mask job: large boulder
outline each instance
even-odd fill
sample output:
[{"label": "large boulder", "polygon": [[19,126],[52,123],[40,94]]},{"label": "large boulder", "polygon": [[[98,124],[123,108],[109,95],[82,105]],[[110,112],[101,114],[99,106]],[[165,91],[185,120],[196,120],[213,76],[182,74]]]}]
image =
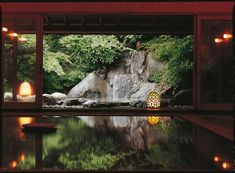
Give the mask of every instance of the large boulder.
[{"label": "large boulder", "polygon": [[83,79],[80,83],[73,87],[69,92],[67,96],[69,98],[103,98],[107,97],[108,93],[108,82],[100,77],[94,73],[90,73],[87,77]]},{"label": "large boulder", "polygon": [[132,94],[130,98],[134,100],[139,100],[143,101],[146,100],[148,93],[152,91],[157,91],[155,92],[159,93],[159,91],[157,87],[157,84],[153,83],[147,82],[145,83],[141,83],[139,90],[133,94]]},{"label": "large boulder", "polygon": [[114,76],[112,85],[110,86],[114,88],[110,91],[114,92],[111,94],[109,94],[113,96],[113,98],[118,98],[129,97],[130,95],[130,91],[132,88],[133,82],[130,75],[122,74],[118,74]]},{"label": "large boulder", "polygon": [[66,94],[58,92],[54,92],[56,93],[48,94],[44,93],[43,96],[43,104],[46,105],[55,105],[61,102],[62,101],[63,101],[67,98]]},{"label": "large boulder", "polygon": [[162,140],[162,138],[161,134],[155,132],[150,126],[147,121],[147,117],[141,116],[109,116],[79,116],[79,118],[83,120],[89,127],[100,129],[104,129],[104,128],[109,131],[115,132],[117,135],[119,140],[126,146],[138,151],[145,150],[152,145]]}]

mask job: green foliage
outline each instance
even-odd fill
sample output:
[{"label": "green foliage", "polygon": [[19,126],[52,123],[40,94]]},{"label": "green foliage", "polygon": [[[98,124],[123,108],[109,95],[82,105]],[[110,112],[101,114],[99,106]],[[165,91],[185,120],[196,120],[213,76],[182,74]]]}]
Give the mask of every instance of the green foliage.
[{"label": "green foliage", "polygon": [[80,70],[87,72],[89,72],[96,69],[102,65],[105,64],[109,64],[111,63],[119,57],[120,53],[128,49],[120,42],[117,39],[114,35],[70,35],[64,37],[60,39],[60,43],[63,45],[63,49],[64,49],[66,53],[72,57],[72,62],[76,64]]},{"label": "green foliage", "polygon": [[165,64],[164,70],[160,71],[156,71],[152,77],[150,78],[155,82],[161,84],[159,85],[167,84],[171,86],[176,89],[178,88],[185,89],[192,88],[192,80],[193,58],[193,36],[191,35],[187,36],[183,38],[179,38],[166,35],[165,35],[160,36],[153,39],[144,44],[144,47],[152,53],[155,58],[161,61]]},{"label": "green foliage", "polygon": [[118,145],[114,141],[112,137],[108,135],[102,135],[94,129],[92,129],[86,126],[83,121],[81,121],[75,118],[73,119],[63,119],[63,125],[58,126],[58,130],[56,134],[44,137],[44,148],[43,152],[45,157],[44,158],[45,167],[53,167],[71,169],[89,169],[87,170],[96,169],[110,169],[116,165],[122,159],[126,156],[126,152],[118,151]]},{"label": "green foliage", "polygon": [[109,64],[118,59],[120,55],[123,51],[130,50],[126,47],[113,35],[70,35],[66,36],[60,35],[46,35],[44,41],[44,60],[43,67],[44,71],[43,82],[47,84],[44,88],[44,92],[50,93],[58,91],[64,92],[68,91],[75,85],[79,82],[90,72],[97,69],[105,64]]},{"label": "green foliage", "polygon": [[17,76],[19,80],[24,81],[28,81],[32,83],[36,82],[35,81],[35,77],[36,57],[36,35],[32,34],[25,34],[21,36],[27,39],[27,41],[23,42],[18,41],[17,52],[17,57],[18,71]]},{"label": "green foliage", "polygon": [[191,160],[189,159],[191,155],[192,148],[191,141],[188,137],[184,136],[181,131],[182,129],[182,122],[176,119],[173,119],[168,122],[164,122],[160,121],[154,128],[155,131],[163,135],[165,139],[163,143],[156,144],[149,149],[148,153],[145,154],[145,157],[142,162],[142,166],[153,167],[160,167],[175,170],[173,169],[177,169],[188,168],[190,164]]},{"label": "green foliage", "polygon": [[25,160],[19,161],[17,165],[17,168],[22,169],[34,169],[35,167],[35,155],[31,153],[26,153],[26,155]]},{"label": "green foliage", "polygon": [[[114,140],[112,133],[101,133],[96,129],[87,127],[83,121],[75,117],[53,118],[47,119],[47,122],[57,124],[57,133],[43,136],[43,158],[44,168],[93,170],[108,170],[112,169],[125,170],[167,169],[173,170],[175,169],[179,170],[183,168],[188,168],[189,163],[192,155],[192,148],[190,148],[191,141],[182,134],[186,129],[182,127],[184,123],[176,119],[173,119],[168,122],[160,121],[157,125],[152,127],[158,133],[162,134],[166,139],[161,143],[158,143],[146,151],[136,151],[126,148],[121,145],[119,140]],[[34,168],[34,156],[28,152],[25,157],[24,161],[19,162],[18,168],[23,169]],[[43,122],[46,120],[38,119],[39,122]]]},{"label": "green foliage", "polygon": [[70,65],[71,64],[70,57],[67,55],[63,53],[59,52],[54,53],[54,52],[45,51],[44,53],[43,60],[43,68],[45,72],[49,73],[54,72],[56,75],[61,76],[65,74],[64,69]]}]

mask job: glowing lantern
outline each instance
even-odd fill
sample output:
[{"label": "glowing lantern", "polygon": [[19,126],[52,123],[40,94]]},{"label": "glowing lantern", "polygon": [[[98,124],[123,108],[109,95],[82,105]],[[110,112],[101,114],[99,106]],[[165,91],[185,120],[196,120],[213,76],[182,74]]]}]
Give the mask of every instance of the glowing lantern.
[{"label": "glowing lantern", "polygon": [[153,91],[152,91],[148,94],[147,99],[147,107],[150,108],[159,108],[160,106],[160,97],[157,92]]},{"label": "glowing lantern", "polygon": [[18,40],[21,42],[24,42],[28,40],[24,37],[20,37]]},{"label": "glowing lantern", "polygon": [[16,33],[10,33],[9,36],[13,37],[17,37],[19,35]]},{"label": "glowing lantern", "polygon": [[222,165],[223,169],[228,169],[230,167],[229,163],[225,162],[224,161]]},{"label": "glowing lantern", "polygon": [[28,96],[32,94],[32,90],[30,84],[28,82],[24,82],[20,85],[20,89],[19,94],[22,96]]},{"label": "glowing lantern", "polygon": [[213,160],[214,160],[214,162],[218,163],[220,160],[221,159],[217,156],[215,156]]},{"label": "glowing lantern", "polygon": [[223,41],[224,40],[220,38],[216,38],[214,39],[215,43],[222,43]]},{"label": "glowing lantern", "polygon": [[157,116],[149,116],[147,119],[149,124],[151,125],[155,125],[159,122],[160,118]]},{"label": "glowing lantern", "polygon": [[11,162],[10,165],[11,168],[15,169],[17,165],[17,162],[15,160]]},{"label": "glowing lantern", "polygon": [[224,39],[228,39],[232,38],[232,34],[225,33],[224,35],[223,33],[223,37]]},{"label": "glowing lantern", "polygon": [[20,161],[24,161],[25,159],[25,155],[26,154],[22,153],[19,158],[20,158]]},{"label": "glowing lantern", "polygon": [[4,27],[2,27],[2,31],[5,32],[9,31],[8,30],[8,28]]}]

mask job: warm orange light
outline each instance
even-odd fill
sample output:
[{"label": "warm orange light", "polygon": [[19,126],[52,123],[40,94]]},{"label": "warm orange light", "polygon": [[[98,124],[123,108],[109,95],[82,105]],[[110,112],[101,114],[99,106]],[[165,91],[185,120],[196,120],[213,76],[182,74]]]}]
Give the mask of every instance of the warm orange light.
[{"label": "warm orange light", "polygon": [[8,30],[8,28],[4,27],[2,27],[2,31],[5,32],[9,31]]},{"label": "warm orange light", "polygon": [[217,156],[214,157],[214,162],[219,162],[220,160],[221,159]]},{"label": "warm orange light", "polygon": [[224,40],[220,38],[216,38],[214,39],[215,43],[222,43],[223,41]]},{"label": "warm orange light", "polygon": [[225,33],[224,35],[223,33],[223,37],[224,39],[228,39],[232,38],[232,34]]},{"label": "warm orange light", "polygon": [[32,94],[32,90],[30,84],[28,82],[24,82],[20,85],[20,89],[19,94],[22,96],[28,96]]},{"label": "warm orange light", "polygon": [[28,40],[24,37],[20,37],[18,40],[21,42],[24,42]]},{"label": "warm orange light", "polygon": [[10,163],[11,168],[15,169],[17,165],[17,162],[15,160]]},{"label": "warm orange light", "polygon": [[148,116],[148,118],[147,119],[149,124],[152,125],[156,125],[159,121],[160,118],[157,116]]},{"label": "warm orange light", "polygon": [[18,119],[18,121],[21,127],[23,124],[28,124],[33,122],[33,118],[31,117],[22,117]]},{"label": "warm orange light", "polygon": [[19,35],[16,33],[10,33],[9,36],[13,37],[17,37]]},{"label": "warm orange light", "polygon": [[24,161],[25,159],[25,154],[23,152],[20,156],[20,161]]},{"label": "warm orange light", "polygon": [[230,166],[227,162],[223,162],[222,166],[224,170],[225,169],[228,169]]}]

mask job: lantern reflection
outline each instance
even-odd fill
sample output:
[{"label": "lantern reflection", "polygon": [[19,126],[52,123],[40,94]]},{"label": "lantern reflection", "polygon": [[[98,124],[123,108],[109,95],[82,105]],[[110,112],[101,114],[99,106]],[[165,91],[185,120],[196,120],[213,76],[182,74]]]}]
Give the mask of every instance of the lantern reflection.
[{"label": "lantern reflection", "polygon": [[14,160],[10,162],[10,168],[15,169],[17,166],[17,162]]},{"label": "lantern reflection", "polygon": [[231,167],[230,166],[229,163],[225,162],[224,161],[222,165],[223,169],[227,169]]},{"label": "lantern reflection", "polygon": [[33,118],[31,117],[22,117],[18,119],[18,121],[21,128],[23,124],[28,124],[33,122]]},{"label": "lantern reflection", "polygon": [[21,155],[20,153],[19,159],[20,161],[24,161],[25,159],[25,154],[23,152]]}]

